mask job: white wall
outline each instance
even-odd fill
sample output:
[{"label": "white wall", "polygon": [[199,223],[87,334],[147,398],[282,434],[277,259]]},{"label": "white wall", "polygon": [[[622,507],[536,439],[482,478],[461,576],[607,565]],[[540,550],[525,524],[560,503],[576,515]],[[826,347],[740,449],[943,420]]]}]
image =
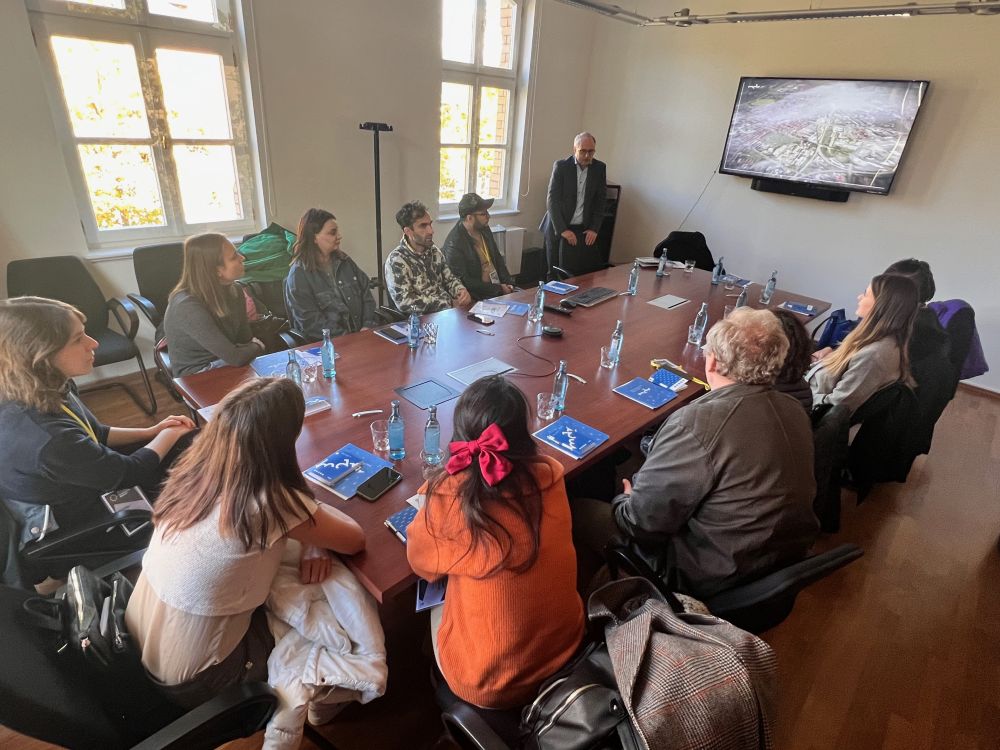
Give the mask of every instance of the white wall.
[{"label": "white wall", "polygon": [[[683,228],[703,230],[715,255],[725,255],[730,270],[759,280],[778,267],[782,285],[854,310],[854,296],[863,290],[869,278],[900,257],[918,257],[932,264],[940,299],[962,297],[974,306],[983,344],[994,371],[971,382],[1000,391],[1000,305],[996,291],[1000,262],[996,232],[996,176],[1000,153],[1000,18],[933,17],[722,25],[681,29],[653,27],[639,29],[599,18],[585,116],[601,137],[602,156],[623,182],[623,197],[615,240],[615,258],[644,255],[685,217],[718,166],[740,75],[929,79],[932,84],[890,196],[853,195],[845,205],[750,191],[748,179],[716,174]],[[716,2],[697,11],[707,13],[736,9]],[[664,14],[662,2],[643,6],[648,15]],[[772,8],[781,3],[762,3],[744,9]]]},{"label": "white wall", "polygon": [[[371,133],[357,128],[365,120],[390,122],[396,130],[381,135],[383,225],[383,246],[387,253],[399,239],[394,213],[403,202],[418,198],[432,206],[436,200],[438,165],[437,147],[440,85],[440,5],[432,0],[298,0],[278,3],[273,0],[243,0],[247,16],[253,23],[257,59],[259,132],[265,148],[270,179],[265,188],[270,218],[293,230],[306,207],[319,206],[335,212],[346,236],[345,247],[370,274],[376,270]],[[11,259],[61,254],[89,255],[67,169],[58,143],[26,12],[22,0],[0,1],[0,95],[5,103],[0,136],[0,267]],[[536,227],[544,210],[545,191],[552,161],[570,153],[572,136],[587,125],[581,121],[587,90],[588,60],[598,19],[549,0],[539,0],[538,61],[530,158],[522,163],[521,212],[499,220],[510,226]],[[107,295],[122,295],[136,288],[130,257],[93,263],[91,269]],[[151,350],[151,328],[143,322],[139,340],[147,356]],[[105,377],[132,368],[108,366],[94,376]],[[452,225],[443,221],[437,231],[440,240]]]}]

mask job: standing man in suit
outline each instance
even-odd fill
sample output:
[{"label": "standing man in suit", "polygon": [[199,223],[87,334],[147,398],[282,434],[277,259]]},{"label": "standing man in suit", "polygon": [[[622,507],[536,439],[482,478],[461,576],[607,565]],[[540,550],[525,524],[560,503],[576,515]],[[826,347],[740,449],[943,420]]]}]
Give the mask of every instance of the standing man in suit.
[{"label": "standing man in suit", "polygon": [[606,197],[606,164],[595,159],[596,138],[588,132],[582,132],[574,138],[574,156],[555,161],[547,193],[547,212],[539,228],[545,235],[548,268],[551,276],[553,265],[559,265],[575,275],[595,270],[601,265],[596,244],[605,209]]}]

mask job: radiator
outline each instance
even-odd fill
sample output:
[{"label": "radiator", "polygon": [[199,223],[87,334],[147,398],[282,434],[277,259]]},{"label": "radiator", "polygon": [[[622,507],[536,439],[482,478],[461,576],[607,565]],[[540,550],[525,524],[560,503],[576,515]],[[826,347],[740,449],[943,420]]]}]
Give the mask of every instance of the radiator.
[{"label": "radiator", "polygon": [[522,254],[524,247],[525,229],[520,227],[506,227],[497,225],[491,227],[500,252],[504,258],[508,271],[512,276],[520,273],[521,268]]}]

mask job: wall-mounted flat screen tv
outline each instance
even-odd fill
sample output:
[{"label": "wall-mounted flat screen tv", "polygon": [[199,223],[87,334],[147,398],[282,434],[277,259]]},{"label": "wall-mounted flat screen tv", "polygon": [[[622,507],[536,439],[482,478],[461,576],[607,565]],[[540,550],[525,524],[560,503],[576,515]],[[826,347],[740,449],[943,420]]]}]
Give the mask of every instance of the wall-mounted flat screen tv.
[{"label": "wall-mounted flat screen tv", "polygon": [[848,191],[857,191],[884,195],[889,192],[912,128],[928,88],[929,81],[879,80],[846,80],[795,78],[742,77],[740,82],[720,168],[723,173],[749,177],[788,181]]}]

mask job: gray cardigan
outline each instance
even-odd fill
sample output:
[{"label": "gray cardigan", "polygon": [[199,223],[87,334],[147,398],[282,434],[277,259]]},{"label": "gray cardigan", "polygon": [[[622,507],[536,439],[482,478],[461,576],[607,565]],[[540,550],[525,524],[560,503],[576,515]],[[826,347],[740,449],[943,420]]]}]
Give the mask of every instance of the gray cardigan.
[{"label": "gray cardigan", "polygon": [[819,527],[812,506],[816,488],[813,467],[813,440],[809,418],[796,399],[774,391],[770,386],[734,384],[711,392],[671,415],[658,430],[646,461],[635,476],[631,494],[619,494],[612,502],[616,523],[673,589],[703,598],[803,558],[814,541]]},{"label": "gray cardigan", "polygon": [[814,407],[823,404],[844,404],[852,414],[880,389],[901,379],[900,352],[895,342],[890,338],[883,338],[857,351],[850,360],[847,368],[837,379],[819,362],[806,375],[813,394]]},{"label": "gray cardigan", "polygon": [[199,299],[184,291],[178,292],[170,298],[164,318],[164,329],[169,349],[172,373],[176,377],[203,371],[217,362],[232,366],[245,366],[262,353],[262,348],[252,341],[252,333],[248,322],[243,294],[235,287],[228,301],[228,315],[221,319],[214,316]]}]

